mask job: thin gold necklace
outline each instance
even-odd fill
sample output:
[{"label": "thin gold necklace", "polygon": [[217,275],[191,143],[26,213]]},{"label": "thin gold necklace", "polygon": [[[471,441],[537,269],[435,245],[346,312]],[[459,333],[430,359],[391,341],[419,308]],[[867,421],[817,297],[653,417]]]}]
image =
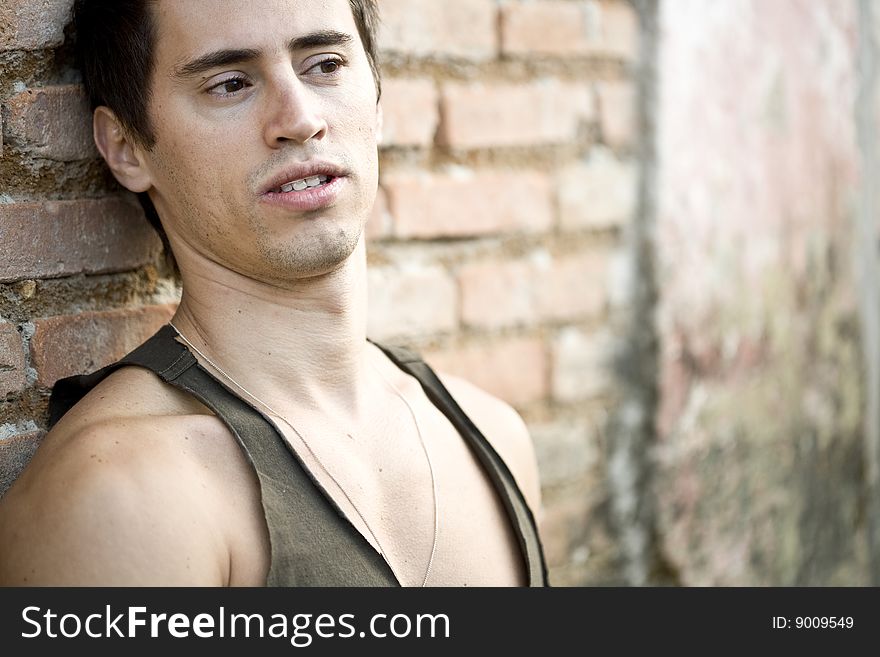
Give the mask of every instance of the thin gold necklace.
[{"label": "thin gold necklace", "polygon": [[[219,373],[241,391],[287,425],[296,434],[311,456],[342,493],[363,523],[378,547],[380,555],[394,574],[396,578],[400,581],[389,560],[386,552],[364,516],[338,481],[318,457],[299,430],[281,414],[249,391],[210,359],[189,341],[173,323],[168,323],[186,344],[190,348]],[[375,365],[370,363],[383,381],[403,402],[413,418],[420,444],[425,455],[431,477],[434,521],[432,546],[430,555],[421,587],[425,587],[431,571],[435,555],[439,530],[439,503],[434,468],[422,434],[416,413],[408,401],[399,390]]]}]

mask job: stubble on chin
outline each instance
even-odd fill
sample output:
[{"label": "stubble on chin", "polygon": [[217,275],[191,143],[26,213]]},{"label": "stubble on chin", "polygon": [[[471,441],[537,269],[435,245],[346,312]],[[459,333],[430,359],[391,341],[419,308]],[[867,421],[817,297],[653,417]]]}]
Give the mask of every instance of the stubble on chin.
[{"label": "stubble on chin", "polygon": [[358,244],[360,237],[360,232],[354,225],[337,227],[333,230],[321,231],[314,234],[300,236],[294,241],[284,243],[271,239],[265,233],[257,237],[256,245],[261,264],[275,277],[284,280],[306,278],[326,274],[336,269],[352,255]]}]

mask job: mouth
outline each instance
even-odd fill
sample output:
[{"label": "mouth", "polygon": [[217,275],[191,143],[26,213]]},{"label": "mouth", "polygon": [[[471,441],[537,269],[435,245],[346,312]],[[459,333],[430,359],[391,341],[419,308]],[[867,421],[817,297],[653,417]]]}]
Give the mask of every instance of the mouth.
[{"label": "mouth", "polygon": [[286,212],[309,212],[328,208],[336,203],[345,189],[348,176],[346,171],[331,164],[313,162],[292,167],[281,173],[265,187],[261,197],[262,202]]},{"label": "mouth", "polygon": [[331,183],[337,177],[330,175],[320,174],[318,175],[299,179],[288,182],[270,190],[270,193],[282,194],[281,193],[301,192],[322,187]]},{"label": "mouth", "polygon": [[282,170],[266,183],[262,190],[262,195],[293,194],[303,193],[311,191],[319,190],[323,187],[333,184],[335,180],[346,177],[349,172],[330,162],[313,161],[304,163],[294,164]]}]

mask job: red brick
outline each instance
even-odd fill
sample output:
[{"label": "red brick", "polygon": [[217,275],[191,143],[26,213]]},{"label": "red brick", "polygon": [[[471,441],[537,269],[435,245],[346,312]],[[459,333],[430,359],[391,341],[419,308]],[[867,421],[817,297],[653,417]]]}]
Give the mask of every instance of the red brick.
[{"label": "red brick", "polygon": [[382,86],[382,104],[384,119],[382,145],[387,146],[427,146],[433,143],[439,118],[439,95],[433,81],[421,79],[384,79]]},{"label": "red brick", "polygon": [[610,258],[606,252],[595,250],[589,252],[573,254],[554,259],[544,258],[537,260],[534,279],[535,293],[535,312],[541,318],[547,320],[571,320],[598,316],[604,309],[606,304]]},{"label": "red brick", "polygon": [[636,105],[637,97],[634,83],[627,81],[608,81],[597,84],[601,133],[603,142],[613,148],[623,148],[632,147],[635,141],[637,129],[636,121],[637,117],[637,109]]},{"label": "red brick", "polygon": [[390,236],[392,225],[392,221],[390,213],[388,209],[387,195],[383,187],[378,187],[376,200],[371,214],[365,227],[365,235],[368,240],[377,240]]},{"label": "red brick", "polygon": [[6,101],[8,112],[6,130],[8,136],[25,150],[35,156],[61,161],[71,161],[96,157],[98,153],[93,143],[91,113],[86,94],[81,85],[61,85],[24,90]]},{"label": "red brick", "polygon": [[459,282],[461,291],[462,321],[467,326],[491,329],[532,322],[535,318],[534,305],[534,290],[532,285],[533,267],[526,261],[521,260],[510,262],[481,262],[465,265],[459,272]]},{"label": "red brick", "polygon": [[501,7],[501,31],[502,53],[510,55],[602,55],[634,60],[638,53],[638,28],[637,15],[631,6],[620,2],[545,0],[541,2],[510,2]]},{"label": "red brick", "polygon": [[586,332],[578,329],[571,328],[564,330],[553,342],[553,366],[552,383],[554,399],[564,402],[574,402],[600,395],[608,390],[611,379],[610,371],[612,354],[610,337],[604,333]]},{"label": "red brick", "polygon": [[514,406],[520,406],[544,399],[548,396],[548,366],[545,347],[539,338],[513,338],[443,350],[425,350],[424,357],[436,370],[463,378]]},{"label": "red brick", "polygon": [[587,53],[596,47],[600,37],[595,21],[591,19],[590,3],[546,0],[542,2],[510,2],[501,7],[501,51],[506,54],[545,54],[554,55]]},{"label": "red brick", "polygon": [[434,174],[423,172],[397,172],[384,176],[383,185],[388,193],[395,235],[404,238],[460,237],[510,232],[536,233],[549,229],[553,222],[553,205],[549,176],[535,172],[521,172],[456,170],[450,173]]},{"label": "red brick", "polygon": [[393,337],[412,336],[452,331],[457,325],[457,291],[451,275],[442,267],[413,265],[405,268],[385,267],[371,267],[368,274],[369,294],[368,334],[375,339],[388,339]]},{"label": "red brick", "polygon": [[0,51],[11,50],[35,50],[52,47],[62,44],[64,37],[63,30],[70,17],[73,0],[4,0],[0,12]]},{"label": "red brick", "polygon": [[443,87],[441,105],[441,126],[438,135],[441,143],[460,149],[538,145],[567,143],[578,136],[580,124],[596,119],[592,90],[583,85],[551,79],[545,79],[524,84],[491,83],[450,83]]},{"label": "red brick", "polygon": [[94,371],[118,359],[143,342],[171,318],[177,304],[164,304],[137,308],[83,313],[35,320],[35,331],[30,344],[34,367],[37,371],[39,386],[51,387],[58,378]]},{"label": "red brick", "polygon": [[21,337],[15,325],[7,322],[0,322],[0,399],[11,393],[18,392],[24,389],[27,384],[25,370],[26,365],[24,357],[24,350]]},{"label": "red brick", "polygon": [[493,58],[497,51],[497,12],[494,0],[400,0],[380,0],[379,4],[382,17],[379,42],[384,50],[419,57],[449,57],[482,60]]},{"label": "red brick", "polygon": [[[0,498],[4,495],[21,473],[30,461],[45,434],[42,430],[35,429],[14,434],[10,436],[0,436]],[[5,434],[5,431],[0,431],[0,434]]]},{"label": "red brick", "polygon": [[460,269],[459,276],[462,298],[462,320],[465,325],[479,328],[494,329],[508,326],[536,324],[545,321],[580,319],[598,315],[605,307],[608,258],[604,253],[585,253],[552,258],[545,252],[535,252],[531,258],[504,262],[483,262],[468,264]]},{"label": "red brick", "polygon": [[630,2],[626,0],[614,0],[600,3],[601,11],[599,18],[601,37],[600,53],[615,56],[630,61],[635,61],[639,55],[640,39],[640,27],[637,12]]},{"label": "red brick", "polygon": [[587,228],[600,229],[619,227],[630,220],[635,212],[638,189],[637,167],[635,163],[617,160],[612,155],[596,148],[587,162],[574,164],[561,172],[558,179],[558,202],[560,217],[560,225],[563,230],[575,230]]},{"label": "red brick", "polygon": [[133,197],[110,197],[98,200],[54,201],[0,204],[0,244],[10,245],[0,262],[0,283],[31,278],[50,278],[82,273],[101,273],[132,269],[151,261],[161,248],[160,241],[144,217],[139,205]]}]

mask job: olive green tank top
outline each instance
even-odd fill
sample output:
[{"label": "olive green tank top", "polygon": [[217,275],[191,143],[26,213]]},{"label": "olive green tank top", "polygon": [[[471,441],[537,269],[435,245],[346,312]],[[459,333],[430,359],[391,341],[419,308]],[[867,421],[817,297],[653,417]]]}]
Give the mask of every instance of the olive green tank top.
[{"label": "olive green tank top", "polygon": [[[59,380],[54,386],[49,406],[51,427],[90,390],[115,370],[124,366],[140,366],[153,372],[163,381],[192,395],[216,414],[234,435],[258,477],[271,548],[271,562],[267,580],[268,586],[400,586],[399,582],[385,560],[352,524],[265,415],[229,389],[204,368],[184,345],[175,340],[175,330],[167,324],[145,343],[117,362],[93,373]],[[455,401],[428,365],[409,350],[375,344],[400,368],[418,380],[428,398],[449,420],[476,456],[501,499],[518,540],[529,586],[547,586],[547,574],[543,553],[533,516],[509,470],[493,448]]]}]

